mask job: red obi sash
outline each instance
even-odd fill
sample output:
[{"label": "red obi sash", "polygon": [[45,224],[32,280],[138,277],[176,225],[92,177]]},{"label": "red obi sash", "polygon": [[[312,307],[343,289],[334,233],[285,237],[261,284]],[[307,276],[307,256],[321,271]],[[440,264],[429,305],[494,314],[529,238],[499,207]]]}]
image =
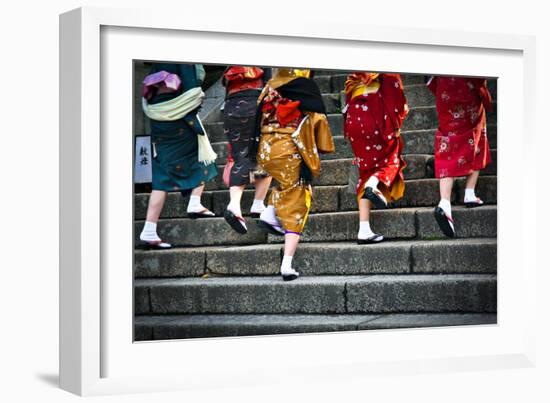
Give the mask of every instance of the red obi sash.
[{"label": "red obi sash", "polygon": [[253,89],[260,89],[264,86],[263,79],[263,70],[257,67],[241,66],[230,66],[225,72],[223,76],[223,84],[226,86],[228,95],[241,91]]}]

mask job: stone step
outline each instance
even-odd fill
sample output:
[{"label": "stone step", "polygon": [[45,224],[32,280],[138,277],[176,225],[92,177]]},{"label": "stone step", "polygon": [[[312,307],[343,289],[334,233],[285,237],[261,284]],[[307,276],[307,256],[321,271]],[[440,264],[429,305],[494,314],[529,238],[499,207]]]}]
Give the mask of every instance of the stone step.
[{"label": "stone step", "polygon": [[305,315],[295,314],[279,315],[275,314],[267,315],[258,314],[246,315],[231,314],[219,315],[171,315],[137,316],[135,320],[135,341],[180,339],[214,337],[230,337],[281,334],[334,332],[379,329],[435,327],[469,325],[485,325],[497,323],[496,314],[451,313],[447,314],[427,313],[429,314],[394,314],[374,315],[354,314],[332,315]]},{"label": "stone step", "polygon": [[[311,210],[312,213],[331,212],[357,210],[355,191],[347,185],[315,186]],[[420,207],[435,206],[439,201],[439,183],[437,179],[414,179],[406,181],[405,196],[400,200],[390,204],[390,208],[399,207]],[[162,212],[161,218],[182,218],[187,217],[186,208],[189,197],[184,198],[178,193],[169,193],[168,198]],[[229,202],[229,193],[226,189],[216,191],[204,191],[202,198],[202,204],[220,217]],[[487,204],[497,204],[497,176],[480,176],[476,190],[476,194]],[[141,193],[134,196],[134,218],[141,220],[145,219],[149,194]],[[243,215],[248,216],[250,207],[254,198],[254,189],[245,189],[242,199],[242,209]],[[460,178],[457,182],[452,197],[452,202],[461,204],[465,182],[464,178]]]},{"label": "stone step", "polygon": [[[402,131],[417,130],[436,129],[438,125],[437,116],[435,106],[424,106],[420,107],[411,107],[410,111],[403,124]],[[220,121],[215,123],[209,123],[205,124],[205,128],[212,143],[228,141],[223,130],[223,122]],[[340,113],[331,113],[327,115],[330,128],[334,136],[343,136],[343,115]],[[496,125],[496,104],[493,112],[488,113],[487,121],[489,125]]]},{"label": "stone step", "polygon": [[[305,243],[300,245],[293,260],[293,264],[304,276],[335,275],[383,274],[434,273],[448,274],[471,273],[496,273],[497,243],[495,238],[472,238],[429,241],[389,241],[367,246],[359,245],[353,242],[317,243]],[[136,251],[134,256],[135,260],[135,278],[189,277],[212,276],[275,276],[279,274],[281,245],[253,245],[251,246],[181,248],[163,251]]]},{"label": "stone step", "polygon": [[[249,219],[248,234],[242,235],[238,234],[230,228],[222,217],[192,220],[188,218],[160,219],[158,226],[159,236],[176,246],[206,246],[229,245],[245,245],[265,243],[266,235]],[[374,210],[371,214],[371,225],[375,231],[381,233],[388,239],[401,238],[433,239],[444,238],[433,216],[433,208],[420,207],[379,210]],[[356,211],[344,212],[311,214],[308,219],[301,242],[320,242],[355,241],[358,230],[358,217]],[[453,208],[453,214],[458,238],[483,237],[491,238],[496,237],[497,223],[497,210],[496,206],[487,205],[473,209],[458,207]],[[139,242],[138,238],[143,225],[143,221],[136,221],[134,229],[135,241]],[[270,243],[282,242],[282,238],[269,235],[266,239]]]},{"label": "stone step", "polygon": [[[429,129],[427,130],[418,130],[406,131],[401,133],[404,143],[403,155],[414,154],[433,154],[434,148],[435,129]],[[328,154],[321,154],[321,159],[325,160],[349,158],[353,158],[353,153],[349,141],[343,136],[334,136],[335,152]],[[227,141],[212,144],[213,148],[218,155],[216,162],[218,164],[223,164],[227,161],[228,149]],[[497,129],[495,125],[490,125],[488,128],[488,137],[491,148],[497,149]]]},{"label": "stone step", "polygon": [[[433,208],[400,208],[398,209],[376,210],[371,213],[370,223],[374,231],[383,235],[388,239],[440,239],[445,238],[433,217]],[[300,242],[324,242],[355,241],[359,227],[357,212],[339,212],[337,213],[323,213],[310,215]],[[455,222],[456,237],[460,238],[483,237],[493,238],[497,236],[497,211],[496,206],[485,206],[472,209],[461,207],[454,207],[453,212],[453,218]],[[279,243],[283,241],[282,237],[268,235],[268,243]]]},{"label": "stone step", "polygon": [[162,314],[255,313],[259,314],[294,313],[305,314],[376,313],[449,312],[496,313],[496,274],[412,274],[406,275],[333,276],[305,276],[295,281],[285,282],[279,277],[234,277],[159,279],[139,279],[135,281],[135,314],[140,315]]}]

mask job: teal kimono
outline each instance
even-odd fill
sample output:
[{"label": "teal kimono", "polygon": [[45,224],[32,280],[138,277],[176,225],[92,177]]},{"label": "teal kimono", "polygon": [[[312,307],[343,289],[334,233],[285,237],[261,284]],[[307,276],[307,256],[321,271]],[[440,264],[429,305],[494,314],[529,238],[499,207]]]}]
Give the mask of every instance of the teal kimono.
[{"label": "teal kimono", "polygon": [[[197,134],[202,133],[202,129],[197,119],[198,108],[187,114],[184,118],[173,121],[158,121],[150,118],[151,132],[151,138],[153,145],[152,176],[152,190],[170,191],[178,191],[185,195],[195,188],[212,180],[217,174],[217,169],[215,164],[206,165],[198,160],[198,143]],[[148,102],[152,104],[164,102],[176,97],[188,90],[200,86],[204,78],[204,71],[201,65],[185,64],[155,63],[152,68],[151,74],[162,70],[178,75],[181,80],[181,87],[177,92],[154,95]]]}]

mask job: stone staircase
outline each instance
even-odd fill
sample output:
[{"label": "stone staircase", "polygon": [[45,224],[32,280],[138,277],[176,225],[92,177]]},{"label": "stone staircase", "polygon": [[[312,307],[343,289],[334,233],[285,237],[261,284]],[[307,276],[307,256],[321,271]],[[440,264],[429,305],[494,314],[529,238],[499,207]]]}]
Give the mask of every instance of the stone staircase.
[{"label": "stone staircase", "polygon": [[[323,156],[321,176],[314,181],[314,200],[304,235],[293,262],[303,275],[297,280],[286,284],[278,275],[282,238],[265,235],[250,221],[247,235],[240,235],[231,230],[222,217],[194,220],[186,218],[186,201],[178,193],[170,194],[159,223],[159,234],[177,247],[167,251],[135,251],[135,340],[142,340],[312,332],[496,323],[497,189],[496,164],[496,112],[488,114],[488,130],[493,162],[480,176],[477,192],[487,205],[478,209],[453,208],[458,237],[445,239],[431,214],[439,199],[438,183],[433,174],[433,141],[437,122],[434,99],[419,75],[403,75],[405,90],[411,110],[402,129],[406,162],[406,196],[386,210],[373,211],[371,221],[373,228],[388,239],[384,244],[357,246],[358,216],[355,198],[348,185],[352,151],[343,136],[342,91],[346,73],[317,70],[315,78],[323,94],[337,149],[335,153]],[[209,114],[204,120],[210,139],[219,156],[220,177],[208,185],[202,203],[221,217],[230,195],[221,180],[221,172],[227,156],[227,148],[219,106],[224,94],[219,86],[211,90]],[[146,211],[148,194],[135,194],[135,236],[137,241]],[[247,189],[243,197],[243,212],[246,217],[253,198],[253,189]],[[453,201],[460,203],[465,183],[462,178],[455,187]],[[490,88],[496,102],[496,81],[492,80]]]}]

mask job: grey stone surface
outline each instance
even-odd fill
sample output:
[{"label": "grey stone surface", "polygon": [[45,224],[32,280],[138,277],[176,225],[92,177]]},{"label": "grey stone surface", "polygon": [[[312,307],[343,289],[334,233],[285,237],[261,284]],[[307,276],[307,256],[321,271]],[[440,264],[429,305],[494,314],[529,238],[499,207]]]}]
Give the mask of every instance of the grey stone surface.
[{"label": "grey stone surface", "polygon": [[134,311],[136,315],[149,314],[151,313],[151,309],[149,289],[148,287],[134,287]]},{"label": "grey stone surface", "polygon": [[431,155],[423,155],[412,154],[404,156],[404,159],[407,164],[403,172],[405,179],[415,179],[428,177],[432,177],[431,172],[429,169],[428,164],[432,157]]},{"label": "grey stone surface", "polygon": [[[339,241],[356,240],[359,226],[358,214],[355,212],[339,212],[335,213],[314,214],[310,215],[306,224],[301,242],[329,242]],[[414,221],[415,210],[411,209],[402,209],[398,210],[376,210],[371,213],[371,226],[375,232],[383,234],[387,238],[412,238],[416,236]],[[281,237],[276,237],[269,235],[268,242],[282,242]]]},{"label": "grey stone surface", "polygon": [[497,324],[496,314],[476,314],[466,313],[438,314],[430,313],[428,314],[391,314],[375,315],[353,314],[325,315],[309,315],[297,314],[283,315],[273,314],[267,315],[259,314],[237,315],[239,314],[209,315],[175,315],[141,316],[135,319],[135,341],[220,337],[228,337],[304,333],[311,333],[334,332],[364,330],[380,330],[406,328],[416,328],[454,326],[485,325]]},{"label": "grey stone surface", "polygon": [[206,264],[208,272],[214,274],[218,274],[227,276],[232,275],[257,276],[278,275],[280,267],[280,256],[281,246],[277,245],[255,245],[251,246],[226,247],[210,250],[207,252]]},{"label": "grey stone surface", "polygon": [[136,280],[136,288],[146,287],[150,288],[152,312],[156,314],[213,313],[345,313],[345,305],[344,290],[347,279],[338,276],[320,277],[304,277],[292,282],[284,282],[281,277],[276,277],[241,277],[198,279],[194,278],[165,280]]},{"label": "grey stone surface", "polygon": [[358,326],[376,318],[374,315],[305,315],[301,314],[289,315],[279,315],[275,314],[269,315],[256,314],[246,315],[179,315],[140,317],[135,320],[136,334],[144,338],[135,340],[159,340],[210,337],[227,337],[276,334],[309,333],[329,332],[357,330]]},{"label": "grey stone surface", "polygon": [[465,239],[460,241],[449,242],[448,240],[440,241],[432,241],[416,242],[411,245],[412,271],[415,273],[496,273],[497,269],[497,244],[496,239]]},{"label": "grey stone surface", "polygon": [[134,70],[134,85],[133,89],[134,91],[133,102],[134,120],[133,118],[134,125],[133,129],[134,135],[149,134],[150,130],[148,120],[143,112],[142,107],[141,95],[142,93],[142,82],[149,72],[149,67],[145,66],[143,62],[134,62],[135,69]]},{"label": "grey stone surface", "polygon": [[358,329],[361,330],[387,329],[410,328],[438,327],[457,326],[486,325],[497,324],[497,314],[484,314],[461,313],[445,314],[429,313],[427,314],[388,314],[379,316],[375,319],[359,324]]},{"label": "grey stone surface", "polygon": [[[158,233],[161,238],[175,246],[198,246],[221,245],[241,245],[265,242],[266,236],[255,225],[251,225],[247,234],[241,235],[232,230],[222,217],[214,218],[201,218],[196,220],[185,218],[160,220],[158,224]],[[139,232],[144,222],[138,221],[135,226],[135,239],[138,243]]]},{"label": "grey stone surface", "polygon": [[438,125],[437,120],[437,116],[435,106],[415,107],[411,105],[409,113],[403,124],[402,129],[404,131],[410,130],[431,129],[435,129]]},{"label": "grey stone surface", "polygon": [[200,276],[205,273],[206,251],[199,249],[194,248],[190,249],[179,249],[177,253],[167,250],[162,251],[158,250],[145,251],[141,250],[134,251],[134,277],[139,278],[172,277],[183,277]]},{"label": "grey stone surface", "polygon": [[409,74],[401,73],[401,78],[405,87],[412,85],[424,84],[425,83],[424,79],[424,75],[420,74]]},{"label": "grey stone surface", "polygon": [[[390,241],[372,245],[357,245],[355,241],[331,243],[302,243],[296,253],[293,263],[303,276],[328,275],[393,274],[415,272],[424,273],[496,273],[496,239],[477,239],[449,239],[438,241]],[[281,245],[277,244],[260,244],[247,246],[228,246],[196,248],[178,248],[167,251],[139,252],[135,254],[136,265],[141,268],[135,272],[136,278],[173,277],[183,277],[202,276],[205,272],[210,276],[266,276],[279,274]]]},{"label": "grey stone surface", "polygon": [[223,127],[223,123],[221,120],[214,122],[205,122],[204,127],[208,135],[210,143],[214,143],[223,142],[227,141],[227,137],[224,132]]},{"label": "grey stone surface", "polygon": [[340,94],[338,93],[331,93],[327,94],[322,94],[323,101],[325,105],[326,111],[326,113],[341,113],[341,109],[342,109],[340,101]]},{"label": "grey stone surface", "polygon": [[317,76],[316,74],[313,79],[316,83],[318,86],[321,93],[330,93],[331,91],[331,77],[328,75],[321,75]]},{"label": "grey stone surface", "polygon": [[423,83],[419,84],[415,84],[405,87],[405,94],[409,107],[414,107],[435,105],[435,98],[434,96]]},{"label": "grey stone surface", "polygon": [[410,246],[404,242],[383,243],[375,245],[358,245],[354,242],[349,243],[301,244],[293,260],[293,264],[303,275],[348,275],[384,273],[388,274],[407,273],[410,269],[409,259],[410,251]]},{"label": "grey stone surface", "polygon": [[[497,237],[497,206],[484,206],[471,209],[460,207],[454,207],[452,211],[455,228],[457,237],[461,238],[484,237]],[[439,228],[434,217],[432,208],[420,209],[416,213],[419,236],[423,238],[433,239],[445,237]]]},{"label": "grey stone surface", "polygon": [[351,313],[375,313],[422,312],[496,312],[496,275],[472,275],[463,274],[459,275],[425,275],[391,276],[377,275],[351,280],[347,283],[346,292],[347,310]]},{"label": "grey stone surface", "polygon": [[496,312],[496,275],[480,274],[447,275],[405,275],[335,276],[305,276],[292,282],[285,282],[279,277],[254,277],[196,278],[161,280],[136,280],[136,287],[149,289],[152,313],[157,314],[222,313],[346,313],[453,312]]}]

